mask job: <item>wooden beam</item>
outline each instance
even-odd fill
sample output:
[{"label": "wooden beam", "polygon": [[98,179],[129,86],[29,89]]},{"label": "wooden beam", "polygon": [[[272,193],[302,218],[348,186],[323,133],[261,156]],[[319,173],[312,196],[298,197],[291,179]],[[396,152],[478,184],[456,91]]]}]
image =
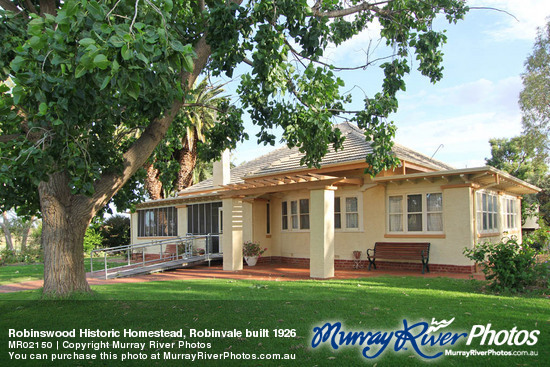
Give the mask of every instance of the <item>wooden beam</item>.
[{"label": "wooden beam", "polygon": [[363,184],[363,179],[361,178],[348,178],[344,177],[337,183],[340,184],[344,184],[357,185],[359,186]]}]

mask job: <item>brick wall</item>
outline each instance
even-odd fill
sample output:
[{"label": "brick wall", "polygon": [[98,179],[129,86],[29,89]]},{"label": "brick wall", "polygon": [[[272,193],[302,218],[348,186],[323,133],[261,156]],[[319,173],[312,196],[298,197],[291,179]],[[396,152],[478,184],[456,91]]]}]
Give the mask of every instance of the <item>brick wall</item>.
[{"label": "brick wall", "polygon": [[[376,261],[377,269],[418,271],[418,272],[422,272],[422,264],[420,263],[392,262]],[[258,260],[258,264],[273,263],[293,264],[305,267],[309,267],[310,262],[308,258],[295,258],[287,257],[274,256],[270,257],[262,257]],[[465,266],[441,264],[429,264],[430,271],[435,272],[471,273],[475,273],[475,266]],[[355,260],[343,260],[335,259],[335,269],[340,270],[351,269],[355,268]],[[365,269],[368,268],[368,260],[361,260],[360,263],[361,267]]]}]

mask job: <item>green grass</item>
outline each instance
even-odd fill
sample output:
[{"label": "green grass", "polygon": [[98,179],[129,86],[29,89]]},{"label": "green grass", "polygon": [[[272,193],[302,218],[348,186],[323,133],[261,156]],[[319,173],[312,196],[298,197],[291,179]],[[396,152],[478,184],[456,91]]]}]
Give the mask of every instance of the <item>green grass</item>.
[{"label": "green grass", "polygon": [[[480,346],[478,341],[469,346],[462,342],[452,347],[453,350],[538,350],[538,357],[440,357],[433,365],[464,366],[534,366],[547,365],[550,360],[550,309],[548,299],[541,297],[523,297],[501,296],[479,293],[482,282],[442,278],[394,277],[383,276],[374,279],[280,282],[217,279],[151,282],[95,286],[93,295],[78,295],[69,300],[40,300],[40,290],[0,295],[1,326],[0,343],[3,347],[3,360],[7,360],[8,329],[63,330],[80,329],[121,330],[176,330],[181,328],[187,333],[190,328],[224,330],[296,329],[297,337],[279,338],[210,338],[186,340],[213,344],[203,352],[264,353],[296,353],[296,361],[262,362],[247,360],[201,361],[197,366],[223,365],[240,366],[360,366],[364,365],[391,366],[419,366],[427,363],[410,350],[394,352],[391,346],[377,360],[367,360],[361,356],[359,347],[342,347],[337,352],[326,346],[310,349],[313,326],[321,326],[328,321],[341,321],[347,330],[379,331],[403,329],[403,318],[411,322],[455,319],[448,331],[469,333],[473,325],[492,323],[491,330],[540,330],[539,341],[535,346]],[[168,350],[147,347],[146,355],[161,352],[161,360],[134,361],[130,364],[110,360],[77,364],[73,361],[57,362],[54,365],[106,365],[181,366],[190,362],[162,359],[162,353]],[[125,341],[147,342],[151,339],[162,341],[177,341],[178,338],[130,338]],[[172,352],[183,353],[196,351],[175,348]],[[77,338],[71,341],[100,341],[95,339]],[[128,350],[110,350],[120,356]],[[16,365],[25,365],[25,361],[18,361]],[[28,365],[38,365],[28,360]]]},{"label": "green grass", "polygon": [[[0,266],[0,285],[10,284],[43,279],[44,266],[41,262],[36,264],[26,264],[8,265]],[[124,265],[116,260],[125,260],[121,257],[109,257],[107,265],[109,268],[122,265]],[[94,258],[94,270],[101,270],[104,266],[104,262],[103,258]],[[91,266],[89,258],[86,258],[84,263],[86,272],[89,272]]]}]

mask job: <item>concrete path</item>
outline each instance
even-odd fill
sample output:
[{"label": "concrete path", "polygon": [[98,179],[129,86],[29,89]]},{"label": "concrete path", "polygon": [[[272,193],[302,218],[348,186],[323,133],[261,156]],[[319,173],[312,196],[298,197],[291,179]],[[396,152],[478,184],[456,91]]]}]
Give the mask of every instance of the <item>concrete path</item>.
[{"label": "concrete path", "polygon": [[[249,279],[279,281],[309,280],[309,269],[290,264],[259,264],[253,267],[245,266],[243,270],[234,272],[223,271],[222,265],[204,266],[199,266],[192,268],[179,269],[167,272],[123,278],[105,280],[93,277],[88,272],[87,277],[89,285],[99,285],[123,283],[132,283],[154,281],[206,279]],[[365,269],[355,270],[336,270],[334,279],[352,279],[383,276],[389,275],[394,276],[412,276],[428,278],[441,277],[460,279],[470,279],[473,275],[474,279],[484,279],[483,274],[466,274],[462,273],[434,272],[423,274],[419,271],[379,270],[369,271]],[[43,280],[36,280],[0,286],[0,293],[5,293],[37,289],[43,287]]]}]

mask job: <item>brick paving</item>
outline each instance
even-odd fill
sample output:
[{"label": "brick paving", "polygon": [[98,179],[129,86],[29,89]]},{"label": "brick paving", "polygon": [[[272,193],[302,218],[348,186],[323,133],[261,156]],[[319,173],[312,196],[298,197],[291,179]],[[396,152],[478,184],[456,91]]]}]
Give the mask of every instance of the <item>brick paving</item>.
[{"label": "brick paving", "polygon": [[[107,280],[93,277],[88,273],[88,284],[93,285],[99,285],[123,283],[132,283],[154,281],[206,279],[247,279],[281,281],[309,280],[309,268],[294,264],[274,263],[276,264],[259,264],[253,267],[244,266],[243,270],[232,272],[222,270],[222,265],[201,266],[145,275]],[[484,279],[483,274],[474,274],[443,272],[433,272],[422,274],[418,271],[400,270],[377,270],[369,271],[365,269],[348,269],[342,270],[336,269],[334,279],[352,279],[383,276],[411,276],[428,278],[443,277],[458,279],[470,279],[473,275],[474,279]],[[5,293],[37,289],[43,286],[43,280],[36,280],[0,286],[0,293]]]}]

